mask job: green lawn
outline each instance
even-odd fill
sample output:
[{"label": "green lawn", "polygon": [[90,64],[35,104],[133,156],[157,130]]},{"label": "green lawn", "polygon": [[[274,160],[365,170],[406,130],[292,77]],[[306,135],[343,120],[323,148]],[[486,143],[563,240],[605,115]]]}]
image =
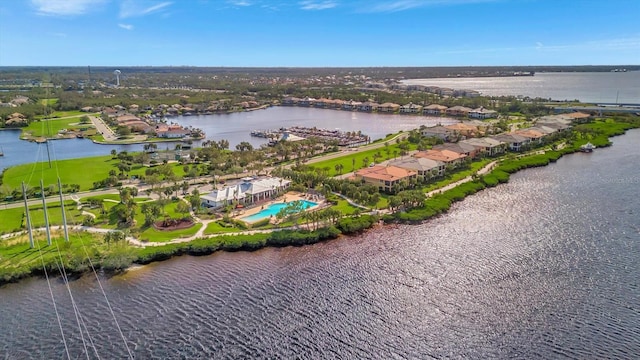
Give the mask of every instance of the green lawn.
[{"label": "green lawn", "polygon": [[473,174],[482,168],[495,159],[483,159],[478,161],[472,162],[469,169],[464,170],[449,174],[442,179],[438,181],[428,185],[422,188],[422,191],[426,193],[443,187],[463,179]]},{"label": "green lawn", "polygon": [[[7,233],[26,229],[26,220],[24,217],[24,207],[6,209],[0,210],[0,233]],[[48,220],[51,225],[62,225],[62,214],[59,202],[56,203],[48,203],[47,208]],[[73,201],[65,201],[65,210],[68,224],[82,223],[81,211],[77,210]],[[44,226],[44,212],[41,204],[30,206],[30,213],[32,226],[36,228]]]},{"label": "green lawn", "polygon": [[114,165],[118,163],[118,160],[112,160],[110,156],[99,156],[97,157],[52,161],[52,167],[49,168],[48,163],[44,162],[19,165],[6,169],[3,176],[3,184],[6,184],[13,188],[19,188],[22,181],[32,187],[39,187],[40,178],[42,178],[45,187],[52,184],[57,186],[57,178],[59,173],[61,182],[67,184],[79,184],[81,190],[87,190],[91,189],[94,182],[107,178],[109,170],[115,169]]},{"label": "green lawn", "polygon": [[338,204],[331,207],[340,211],[345,215],[351,215],[358,211],[362,211],[365,209],[361,209],[351,205],[345,200],[340,198],[338,198],[337,203]]},{"label": "green lawn", "polygon": [[[389,152],[387,152],[386,147],[360,152],[347,153],[343,156],[332,159],[310,164],[311,167],[321,170],[328,167],[328,176],[334,176],[350,172],[366,167],[370,165],[370,163],[384,161],[392,159],[395,155],[401,153],[398,144],[393,143],[388,146]],[[343,167],[341,174],[336,171],[336,164],[341,164]],[[374,160],[374,154],[379,153],[383,156]],[[410,150],[415,150],[415,145],[411,144]],[[366,163],[363,161],[366,157],[368,160]]]},{"label": "green lawn", "polygon": [[140,234],[139,238],[144,241],[144,240],[152,242],[167,242],[172,240],[191,236],[198,232],[198,230],[202,227],[202,223],[195,223],[191,228],[172,231],[163,231],[157,230],[152,227],[150,227],[145,230]]},{"label": "green lawn", "polygon": [[86,124],[80,124],[80,117],[83,115],[78,115],[77,117],[61,119],[55,119],[31,122],[28,126],[22,129],[23,136],[29,134],[33,137],[55,137],[60,131],[65,129],[74,130],[78,130],[86,128],[93,128],[93,124],[90,123]]},{"label": "green lawn", "polygon": [[241,230],[235,227],[226,227],[222,226],[219,222],[215,221],[217,222],[212,222],[208,224],[206,229],[204,230],[204,234],[207,235],[222,233],[230,233],[237,232],[241,231]]}]

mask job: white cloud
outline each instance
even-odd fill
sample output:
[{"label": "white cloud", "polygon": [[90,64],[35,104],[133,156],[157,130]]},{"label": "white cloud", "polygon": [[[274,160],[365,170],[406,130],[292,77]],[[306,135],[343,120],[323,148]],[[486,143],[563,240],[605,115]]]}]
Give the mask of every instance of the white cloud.
[{"label": "white cloud", "polygon": [[36,10],[38,14],[43,15],[53,16],[76,15],[81,15],[93,10],[98,6],[106,2],[106,0],[31,0],[31,4]]},{"label": "white cloud", "polygon": [[252,5],[252,3],[248,1],[244,0],[228,0],[227,3],[234,6],[240,6],[244,7]]},{"label": "white cloud", "polygon": [[337,6],[338,4],[334,1],[313,1],[309,0],[307,1],[303,1],[299,2],[300,8],[303,10],[324,10],[333,8]]},{"label": "white cloud", "polygon": [[118,26],[123,29],[128,30],[133,30],[134,26],[130,24],[127,24],[119,23]]},{"label": "white cloud", "polygon": [[478,3],[495,2],[501,0],[394,0],[392,1],[379,1],[363,11],[370,12],[395,12],[424,7],[436,6],[460,5]]},{"label": "white cloud", "polygon": [[166,8],[174,3],[169,1],[162,2],[150,1],[146,0],[144,1],[124,0],[121,4],[119,17],[124,18],[144,16],[154,13],[157,13],[167,9]]}]

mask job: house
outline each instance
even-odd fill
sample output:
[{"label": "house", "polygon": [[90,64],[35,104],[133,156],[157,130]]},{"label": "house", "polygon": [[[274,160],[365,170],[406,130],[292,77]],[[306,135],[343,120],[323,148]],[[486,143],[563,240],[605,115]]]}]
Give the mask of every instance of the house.
[{"label": "house", "polygon": [[462,106],[454,106],[445,110],[446,115],[457,117],[467,117],[469,113],[472,109]]},{"label": "house", "polygon": [[208,194],[204,195],[200,197],[203,206],[211,208],[217,208],[235,203],[248,204],[257,203],[271,198],[283,190],[287,189],[292,181],[276,177],[269,177],[260,179],[256,179],[251,177],[242,178],[242,182],[236,185],[226,186],[221,189],[217,189]]},{"label": "house", "polygon": [[351,101],[346,101],[342,104],[342,108],[343,110],[352,111],[357,110],[362,104],[361,102],[350,100]]},{"label": "house", "polygon": [[447,150],[441,150],[431,149],[426,151],[420,151],[414,154],[413,157],[420,158],[425,158],[433,160],[440,161],[448,165],[456,166],[462,163],[467,157],[467,155],[457,153],[453,151]]},{"label": "house", "polygon": [[505,133],[496,135],[489,137],[495,140],[503,142],[507,144],[509,149],[513,151],[521,151],[523,147],[529,144],[531,140],[527,137],[522,136],[515,133]]},{"label": "house", "polygon": [[458,123],[445,126],[448,129],[466,138],[473,137],[475,137],[479,135],[479,130],[477,126],[471,125],[464,123]]},{"label": "house", "polygon": [[134,115],[129,114],[125,114],[116,117],[116,121],[117,121],[119,125],[123,123],[129,122],[132,121],[140,121],[142,120],[138,117]]},{"label": "house", "polygon": [[592,115],[586,113],[576,112],[571,112],[573,113],[569,113],[558,115],[560,117],[571,120],[573,122],[583,123],[591,119],[592,119]]},{"label": "house", "polygon": [[432,116],[439,116],[445,112],[447,108],[446,106],[437,104],[432,104],[423,108],[423,115]]},{"label": "house", "polygon": [[293,106],[297,105],[300,100],[299,98],[295,97],[285,97],[282,102],[282,105],[289,106]]},{"label": "house", "polygon": [[470,158],[475,158],[481,154],[481,150],[477,147],[470,144],[457,142],[459,143],[448,143],[434,146],[432,149],[435,150],[448,150],[460,154],[465,155]]},{"label": "house", "polygon": [[422,106],[415,104],[411,103],[409,103],[400,107],[400,113],[403,114],[416,114],[421,112],[422,108]]},{"label": "house", "polygon": [[392,192],[395,186],[400,184],[403,181],[407,181],[417,178],[417,171],[409,170],[395,166],[387,166],[377,165],[370,167],[361,169],[355,172],[355,178],[364,182],[378,187],[379,191]]},{"label": "house", "polygon": [[359,106],[358,110],[364,112],[368,112],[377,111],[379,104],[378,104],[374,102],[364,102]]},{"label": "house", "polygon": [[480,149],[480,152],[489,156],[494,156],[505,153],[508,146],[508,144],[498,140],[488,137],[483,137],[479,138],[472,138],[464,140],[459,142],[461,144],[466,144],[474,146]]},{"label": "house", "polygon": [[299,100],[297,105],[306,107],[313,106],[316,100],[316,99],[308,97],[306,97],[304,98]]},{"label": "house", "polygon": [[331,101],[325,98],[320,98],[315,101],[314,106],[318,108],[325,108],[327,105],[327,101]]},{"label": "house", "polygon": [[547,135],[541,132],[530,128],[525,128],[527,129],[523,129],[513,132],[516,134],[530,139],[530,143],[534,144],[538,144],[542,143],[543,138]]},{"label": "house", "polygon": [[378,108],[378,112],[383,113],[394,113],[398,111],[401,105],[393,103],[387,103],[389,102],[381,104]]},{"label": "house", "polygon": [[498,114],[497,111],[485,109],[484,107],[479,107],[481,108],[474,109],[468,112],[468,117],[476,119],[480,119],[482,120],[490,118],[496,118]]},{"label": "house", "polygon": [[425,180],[440,176],[444,176],[446,168],[446,164],[444,162],[420,157],[421,158],[409,157],[411,158],[400,159],[389,162],[390,165],[417,172],[418,176]]},{"label": "house", "polygon": [[190,131],[183,129],[172,129],[162,133],[157,133],[158,137],[169,138],[182,138],[186,136],[190,135]]},{"label": "house", "polygon": [[334,99],[330,105],[331,105],[331,108],[338,109],[342,109],[345,102],[344,100],[336,99]]},{"label": "house", "polygon": [[425,137],[434,137],[439,138],[446,142],[449,141],[456,135],[454,131],[440,125],[435,126],[423,128],[421,131],[421,135]]}]

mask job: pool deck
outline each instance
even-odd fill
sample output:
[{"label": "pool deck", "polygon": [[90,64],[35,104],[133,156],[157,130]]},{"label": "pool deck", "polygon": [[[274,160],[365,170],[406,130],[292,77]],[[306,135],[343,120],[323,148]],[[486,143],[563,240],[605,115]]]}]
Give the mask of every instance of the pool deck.
[{"label": "pool deck", "polygon": [[242,212],[233,218],[239,220],[249,223],[253,223],[259,221],[259,220],[252,222],[245,220],[242,218],[250,216],[259,212],[270,205],[277,203],[297,201],[298,200],[304,200],[311,201],[317,203],[317,205],[305,209],[305,211],[317,209],[319,207],[324,204],[325,200],[317,197],[311,198],[311,195],[294,191],[291,191],[275,200],[262,203],[256,206],[249,208],[242,209]]}]

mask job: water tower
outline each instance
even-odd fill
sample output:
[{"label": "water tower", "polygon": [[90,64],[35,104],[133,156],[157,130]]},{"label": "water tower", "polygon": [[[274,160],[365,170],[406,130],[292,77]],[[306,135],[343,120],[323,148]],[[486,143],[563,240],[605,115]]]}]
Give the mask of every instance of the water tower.
[{"label": "water tower", "polygon": [[119,77],[121,73],[121,71],[120,70],[116,70],[115,69],[114,74],[116,77],[116,86],[120,86]]}]

